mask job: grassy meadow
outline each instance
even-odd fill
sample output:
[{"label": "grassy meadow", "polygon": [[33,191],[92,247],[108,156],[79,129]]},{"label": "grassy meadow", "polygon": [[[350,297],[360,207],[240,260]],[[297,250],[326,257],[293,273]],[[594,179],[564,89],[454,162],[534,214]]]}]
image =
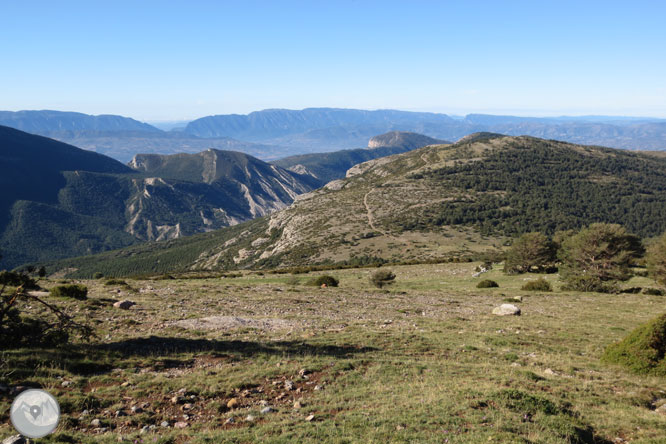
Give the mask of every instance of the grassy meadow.
[{"label": "grassy meadow", "polygon": [[[375,269],[365,268],[293,275],[245,272],[241,276],[158,280],[131,280],[105,286],[105,279],[74,281],[90,287],[87,302],[47,297],[95,328],[98,337],[88,344],[75,342],[57,349],[13,349],[5,343],[1,352],[0,439],[15,434],[7,416],[14,386],[43,387],[58,398],[63,415],[56,433],[36,442],[91,443],[247,443],[251,442],[348,443],[662,443],[666,442],[666,415],[655,411],[666,399],[666,382],[663,378],[638,376],[598,361],[606,346],[623,337],[637,325],[664,312],[665,296],[563,292],[557,275],[504,275],[499,266],[477,278],[472,276],[477,263],[388,266],[397,276],[395,283],[381,290],[373,287],[368,278]],[[492,316],[493,308],[520,295],[522,316]],[[554,285],[551,294],[521,291],[524,282],[543,276]],[[329,273],[341,281],[338,288],[322,288],[306,285],[310,278]],[[656,287],[649,278],[634,277],[625,287]],[[112,307],[115,300],[130,299],[138,304],[127,310]],[[476,289],[480,279],[497,280],[499,288]],[[56,286],[56,281],[42,281],[42,287]]]}]

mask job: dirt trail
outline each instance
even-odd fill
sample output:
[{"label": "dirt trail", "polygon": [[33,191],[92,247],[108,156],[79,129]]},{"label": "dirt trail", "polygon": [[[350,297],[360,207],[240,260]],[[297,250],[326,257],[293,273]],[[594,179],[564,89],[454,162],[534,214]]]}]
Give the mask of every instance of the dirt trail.
[{"label": "dirt trail", "polygon": [[375,226],[372,211],[369,206],[368,201],[368,196],[372,193],[373,189],[369,190],[364,196],[363,201],[366,211],[368,222],[368,224],[372,230],[380,233],[393,239],[398,239],[390,233],[379,228]]}]

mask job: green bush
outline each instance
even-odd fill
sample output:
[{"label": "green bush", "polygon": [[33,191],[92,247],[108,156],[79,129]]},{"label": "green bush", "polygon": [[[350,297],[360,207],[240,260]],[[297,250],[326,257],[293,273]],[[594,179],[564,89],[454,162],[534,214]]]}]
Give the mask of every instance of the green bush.
[{"label": "green bush", "polygon": [[72,298],[79,300],[86,300],[88,290],[86,286],[78,284],[70,284],[66,285],[61,285],[54,287],[50,289],[50,293],[52,296]]},{"label": "green bush", "polygon": [[393,283],[396,277],[396,275],[390,270],[376,270],[370,277],[370,282],[378,288],[382,289],[385,285],[389,285]]},{"label": "green bush", "polygon": [[123,286],[127,286],[128,285],[126,281],[125,280],[115,279],[109,279],[103,284],[106,286],[119,285]]},{"label": "green bush", "polygon": [[323,275],[312,279],[309,283],[310,283],[310,285],[322,287],[320,286],[325,285],[328,287],[337,287],[339,283],[339,281],[335,278],[329,275]]},{"label": "green bush", "polygon": [[97,272],[93,274],[93,279],[102,279],[104,276],[104,274],[100,272]]},{"label": "green bush", "polygon": [[622,365],[639,374],[649,374],[666,376],[666,313],[641,325],[634,330],[621,341],[607,347],[602,357],[604,362]]},{"label": "green bush", "polygon": [[476,286],[478,288],[492,288],[499,287],[498,283],[492,280],[490,280],[486,279],[479,282]]},{"label": "green bush", "polygon": [[551,292],[552,288],[551,284],[544,278],[541,278],[536,280],[527,282],[521,288],[521,290],[530,291]]},{"label": "green bush", "polygon": [[617,286],[614,282],[606,283],[593,276],[571,276],[567,278],[565,285],[562,286],[562,290],[567,291],[595,292],[604,293],[612,293],[617,291]]},{"label": "green bush", "polygon": [[657,288],[647,288],[643,290],[643,294],[657,296],[663,296],[664,294],[665,293],[661,290]]}]

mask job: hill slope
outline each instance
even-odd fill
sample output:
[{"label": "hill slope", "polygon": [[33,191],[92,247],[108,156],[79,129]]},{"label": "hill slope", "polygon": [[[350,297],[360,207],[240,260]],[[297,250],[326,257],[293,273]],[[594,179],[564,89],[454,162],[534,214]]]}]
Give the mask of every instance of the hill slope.
[{"label": "hill slope", "polygon": [[198,177],[173,174],[173,167],[181,162],[168,156],[144,156],[162,168],[148,168],[140,173],[110,158],[45,138],[0,126],[0,169],[5,173],[0,178],[3,191],[0,201],[0,247],[3,257],[0,266],[10,267],[31,261],[38,261],[92,253],[125,246],[142,241],[169,239],[232,225],[286,207],[299,194],[313,189],[316,185],[311,178],[298,175],[240,153],[211,150],[197,155],[182,155],[184,170],[197,163],[201,169]]},{"label": "hill slope", "polygon": [[449,143],[414,133],[394,131],[371,138],[366,149],[343,150],[326,153],[317,153],[292,156],[272,162],[275,165],[303,174],[308,174],[320,180],[323,184],[344,177],[348,169],[357,164],[374,159],[404,152],[427,145]]},{"label": "hill slope", "polygon": [[[298,197],[289,208],[246,224],[169,244],[154,244],[132,250],[131,264],[122,258],[130,252],[109,252],[104,256],[74,260],[56,267],[74,267],[82,276],[105,266],[124,273],[194,269],[291,266],[324,263],[362,263],[382,261],[421,260],[467,255],[502,247],[505,237],[533,230],[549,232],[579,227],[598,221],[618,222],[640,236],[650,236],[665,231],[666,221],[660,216],[666,212],[666,159],[619,150],[575,145],[526,137],[486,136],[447,146],[432,146],[364,163],[353,168],[347,178],[329,183],[326,187]],[[161,256],[169,256],[169,266],[154,265]]]}]

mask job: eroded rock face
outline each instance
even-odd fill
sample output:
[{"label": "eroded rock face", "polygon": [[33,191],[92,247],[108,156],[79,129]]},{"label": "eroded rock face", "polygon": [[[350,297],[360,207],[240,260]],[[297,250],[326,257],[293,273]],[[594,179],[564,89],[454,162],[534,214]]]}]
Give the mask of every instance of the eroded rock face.
[{"label": "eroded rock face", "polygon": [[500,316],[521,315],[521,309],[512,304],[503,304],[497,307],[492,310],[492,314]]}]

